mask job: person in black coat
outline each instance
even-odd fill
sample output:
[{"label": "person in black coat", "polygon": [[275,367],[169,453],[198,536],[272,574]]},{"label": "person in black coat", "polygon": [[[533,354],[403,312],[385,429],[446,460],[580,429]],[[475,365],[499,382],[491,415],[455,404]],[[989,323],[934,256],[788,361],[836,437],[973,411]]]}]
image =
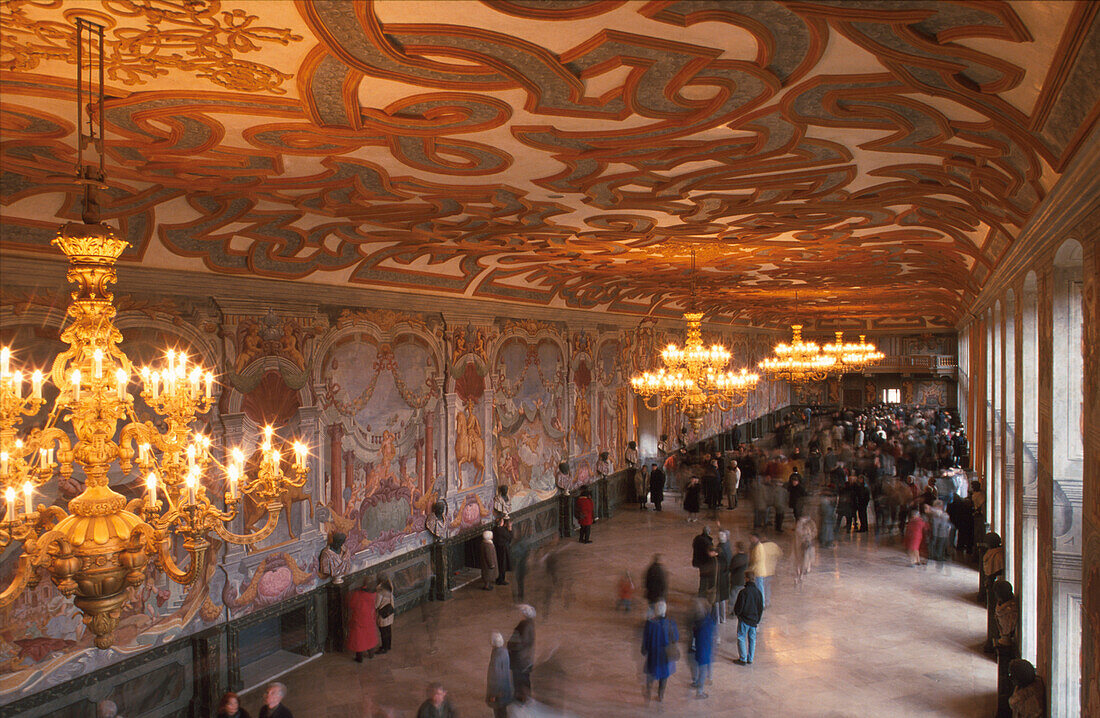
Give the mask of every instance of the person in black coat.
[{"label": "person in black coat", "polygon": [[858,517],[859,525],[858,532],[868,532],[868,514],[867,509],[871,496],[864,479],[861,475],[852,486],[851,494],[854,509]]},{"label": "person in black coat", "polygon": [[646,599],[649,605],[650,616],[657,601],[665,600],[668,592],[668,579],[667,572],[661,562],[661,554],[654,554],[651,564],[646,570],[644,582]]},{"label": "person in black coat", "polygon": [[693,522],[698,520],[697,515],[700,509],[700,502],[702,490],[702,485],[697,476],[693,476],[684,491],[683,506],[685,510],[689,514],[688,521]]},{"label": "person in black coat", "polygon": [[663,471],[655,461],[651,466],[651,470],[649,478],[649,484],[650,498],[654,503],[656,511],[662,511],[661,507],[663,500],[663,491],[666,479]]},{"label": "person in black coat", "polygon": [[803,516],[805,501],[808,493],[802,483],[801,476],[795,468],[790,475],[787,486],[788,496],[788,504],[794,513],[794,517],[796,522]]},{"label": "person in black coat", "polygon": [[700,534],[693,539],[692,550],[692,565],[699,570],[699,582],[698,595],[711,601],[717,575],[717,551],[714,546],[709,526],[704,525]]},{"label": "person in black coat", "polygon": [[500,516],[492,528],[493,542],[497,556],[498,576],[495,583],[499,585],[508,585],[506,578],[506,572],[512,570],[511,559],[512,532],[510,520]]}]

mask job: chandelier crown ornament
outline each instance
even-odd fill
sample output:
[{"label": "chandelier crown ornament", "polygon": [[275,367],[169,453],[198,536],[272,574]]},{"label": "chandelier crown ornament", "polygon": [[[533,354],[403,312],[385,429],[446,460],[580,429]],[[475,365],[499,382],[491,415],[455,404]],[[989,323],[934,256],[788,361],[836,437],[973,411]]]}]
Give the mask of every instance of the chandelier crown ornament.
[{"label": "chandelier crown ornament", "polygon": [[724,346],[717,344],[707,347],[703,344],[701,326],[704,314],[695,310],[694,260],[696,254],[692,251],[692,278],[689,311],[682,314],[687,325],[683,349],[674,344],[667,345],[659,355],[664,366],[653,372],[644,372],[631,378],[631,383],[635,392],[644,397],[648,408],[655,409],[665,404],[678,406],[696,430],[700,429],[704,415],[715,409],[725,411],[745,403],[749,392],[755,389],[760,377],[746,369],[735,372],[727,370],[732,354]]},{"label": "chandelier crown ornament", "polygon": [[[150,560],[174,582],[189,586],[203,569],[211,531],[230,543],[251,544],[268,537],[275,528],[282,506],[279,500],[285,491],[303,486],[309,475],[306,446],[296,442],[292,467],[272,445],[273,428],[265,430],[262,460],[249,479],[241,450],[234,450],[224,465],[228,489],[213,502],[204,484],[215,465],[210,437],[192,431],[191,425],[214,405],[214,374],[171,349],[163,365],[136,370],[122,348],[110,286],[116,281],[115,263],[129,244],[100,221],[94,191],[103,181],[102,27],[80,19],[77,24],[77,46],[100,38],[99,138],[78,138],[81,151],[87,143],[100,149],[100,170],[84,168],[78,158],[78,177],[85,193],[84,224],[66,223],[53,242],[69,259],[68,281],[74,286],[61,339],[69,347],[54,359],[47,376],[58,391],[42,425],[21,434],[23,419],[36,416],[47,403],[43,393],[47,372],[13,370],[11,349],[0,347],[0,480],[5,510],[0,526],[0,550],[19,543],[23,547],[10,584],[0,592],[0,609],[10,605],[27,589],[38,585],[44,568],[61,594],[72,597],[101,650],[110,647],[130,587],[142,584]],[[79,468],[85,487],[65,508],[34,503],[35,494],[59,476],[68,480]],[[251,534],[239,535],[226,528],[236,517],[243,494],[268,510],[267,524]],[[144,476],[145,497],[127,498],[110,487],[110,472]],[[160,420],[138,420],[131,383],[141,380],[141,398]],[[179,567],[171,544],[178,538],[191,561],[187,568]],[[78,58],[78,87],[83,87],[83,51]]]}]

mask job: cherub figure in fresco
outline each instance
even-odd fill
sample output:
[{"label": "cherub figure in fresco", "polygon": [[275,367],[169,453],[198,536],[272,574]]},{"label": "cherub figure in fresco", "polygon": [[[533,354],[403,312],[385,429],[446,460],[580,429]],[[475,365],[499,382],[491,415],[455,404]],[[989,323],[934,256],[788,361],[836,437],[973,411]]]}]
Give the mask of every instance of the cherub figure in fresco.
[{"label": "cherub figure in fresco", "polygon": [[259,325],[255,322],[250,322],[241,341],[241,346],[235,364],[236,371],[239,375],[254,359],[258,358],[262,355],[263,347],[263,340],[260,334],[260,330]]},{"label": "cherub figure in fresco", "polygon": [[300,351],[298,346],[299,342],[297,335],[293,331],[294,327],[290,321],[286,321],[283,325],[283,333],[279,341],[279,351],[280,355],[294,363],[300,369],[305,369],[305,362],[304,357]]},{"label": "cherub figure in fresco", "polygon": [[453,342],[452,364],[456,364],[459,359],[466,353],[466,333],[465,329],[456,329],[452,334]]}]

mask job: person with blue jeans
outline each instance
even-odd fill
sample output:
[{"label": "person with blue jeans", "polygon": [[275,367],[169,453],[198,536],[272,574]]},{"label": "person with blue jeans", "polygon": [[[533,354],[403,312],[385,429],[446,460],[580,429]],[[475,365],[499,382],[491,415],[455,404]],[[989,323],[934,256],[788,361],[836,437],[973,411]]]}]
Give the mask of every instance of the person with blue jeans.
[{"label": "person with blue jeans", "polygon": [[745,586],[738,595],[733,611],[739,620],[737,638],[739,657],[735,662],[740,665],[749,665],[753,663],[755,653],[757,629],[764,609],[764,601],[760,590],[757,586],[753,572],[748,570],[745,575]]}]

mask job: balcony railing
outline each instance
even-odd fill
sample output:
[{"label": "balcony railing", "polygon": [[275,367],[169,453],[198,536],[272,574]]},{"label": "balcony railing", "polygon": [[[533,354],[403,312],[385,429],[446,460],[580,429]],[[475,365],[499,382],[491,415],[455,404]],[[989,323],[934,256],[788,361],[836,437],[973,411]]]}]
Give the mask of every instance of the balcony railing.
[{"label": "balcony railing", "polygon": [[864,371],[864,373],[924,373],[940,375],[955,375],[957,368],[957,357],[949,355],[889,355],[879,363]]}]

